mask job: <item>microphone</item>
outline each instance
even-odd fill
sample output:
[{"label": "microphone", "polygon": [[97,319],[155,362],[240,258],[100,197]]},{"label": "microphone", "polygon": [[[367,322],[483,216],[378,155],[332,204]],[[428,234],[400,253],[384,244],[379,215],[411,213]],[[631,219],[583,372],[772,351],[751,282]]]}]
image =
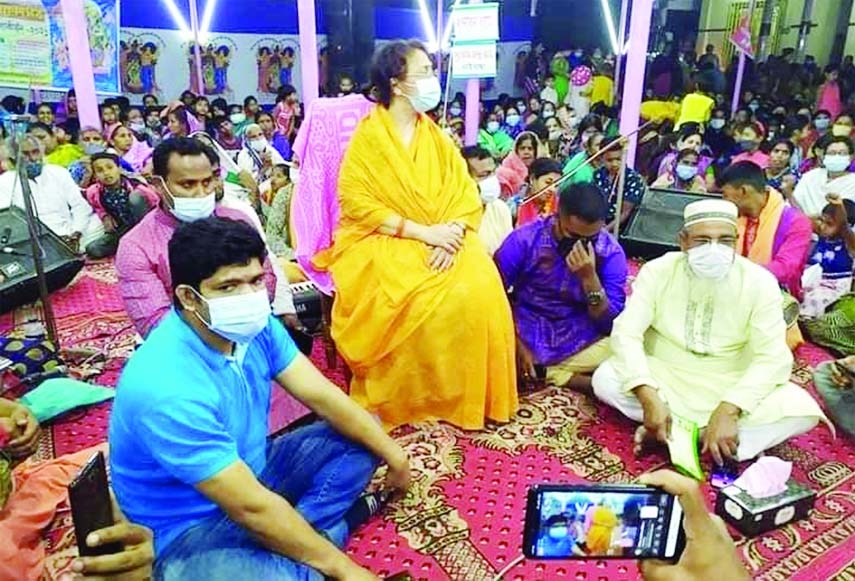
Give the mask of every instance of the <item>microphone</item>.
[{"label": "microphone", "polygon": [[11,227],[5,227],[0,236],[0,245],[4,246],[8,243],[11,236],[12,231]]}]

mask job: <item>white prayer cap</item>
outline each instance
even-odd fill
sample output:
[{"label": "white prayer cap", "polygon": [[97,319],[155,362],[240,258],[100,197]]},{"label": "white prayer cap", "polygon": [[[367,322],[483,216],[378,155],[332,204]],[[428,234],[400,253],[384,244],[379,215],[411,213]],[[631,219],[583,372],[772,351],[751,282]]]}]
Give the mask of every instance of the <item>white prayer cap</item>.
[{"label": "white prayer cap", "polygon": [[687,228],[693,225],[706,222],[723,222],[736,226],[738,218],[738,208],[734,203],[721,199],[712,199],[693,202],[687,205],[684,210],[684,220],[683,227]]}]

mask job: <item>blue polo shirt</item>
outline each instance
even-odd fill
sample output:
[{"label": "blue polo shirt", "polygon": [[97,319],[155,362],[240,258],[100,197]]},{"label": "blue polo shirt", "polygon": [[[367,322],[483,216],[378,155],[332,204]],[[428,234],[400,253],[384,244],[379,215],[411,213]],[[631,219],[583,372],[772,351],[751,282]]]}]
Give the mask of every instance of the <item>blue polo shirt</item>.
[{"label": "blue polo shirt", "polygon": [[299,351],[281,324],[272,317],[266,328],[245,348],[228,357],[209,347],[173,309],[151,333],[144,343],[129,360],[120,377],[110,420],[109,435],[112,485],[122,510],[131,521],[148,526],[154,531],[155,552],[157,556],[179,535],[202,520],[222,513],[218,506],[199,493],[193,486],[216,475],[239,459],[244,461],[258,477],[266,465],[266,441],[272,380],[291,364]]}]

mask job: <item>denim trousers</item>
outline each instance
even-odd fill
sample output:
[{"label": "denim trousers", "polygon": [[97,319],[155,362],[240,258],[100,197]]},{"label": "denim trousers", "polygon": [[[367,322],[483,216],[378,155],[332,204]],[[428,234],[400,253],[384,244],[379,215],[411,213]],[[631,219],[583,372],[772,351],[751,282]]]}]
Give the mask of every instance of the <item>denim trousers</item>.
[{"label": "denim trousers", "polygon": [[[377,458],[364,448],[340,435],[325,422],[319,422],[282,435],[269,443],[266,466],[259,479],[263,485],[288,500],[315,530],[339,547],[343,546],[350,532],[342,518],[367,486],[378,464]],[[323,575],[310,567],[273,552],[258,543],[249,532],[225,515],[218,515],[201,522],[184,532],[165,548],[155,563],[154,579],[160,581],[199,580],[212,581],[323,580]]]}]

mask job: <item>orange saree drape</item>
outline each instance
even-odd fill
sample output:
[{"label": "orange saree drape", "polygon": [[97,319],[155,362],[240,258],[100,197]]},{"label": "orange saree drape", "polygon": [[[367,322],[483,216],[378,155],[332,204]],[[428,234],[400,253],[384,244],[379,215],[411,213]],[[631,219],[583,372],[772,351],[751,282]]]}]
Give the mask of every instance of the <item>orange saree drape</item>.
[{"label": "orange saree drape", "polygon": [[[481,429],[486,418],[506,423],[517,409],[514,330],[511,312],[498,271],[477,235],[482,211],[476,185],[469,175],[464,161],[450,141],[430,119],[421,115],[409,147],[404,145],[388,110],[377,106],[356,130],[342,164],[339,181],[341,217],[332,248],[316,256],[316,266],[330,270],[337,291],[332,314],[332,337],[354,374],[350,393],[357,403],[380,416],[387,428],[423,420],[441,419],[465,429]],[[427,266],[431,249],[422,242],[385,235],[377,231],[382,222],[395,214],[428,226],[457,220],[468,225],[465,241],[449,270],[437,273]]]}]

